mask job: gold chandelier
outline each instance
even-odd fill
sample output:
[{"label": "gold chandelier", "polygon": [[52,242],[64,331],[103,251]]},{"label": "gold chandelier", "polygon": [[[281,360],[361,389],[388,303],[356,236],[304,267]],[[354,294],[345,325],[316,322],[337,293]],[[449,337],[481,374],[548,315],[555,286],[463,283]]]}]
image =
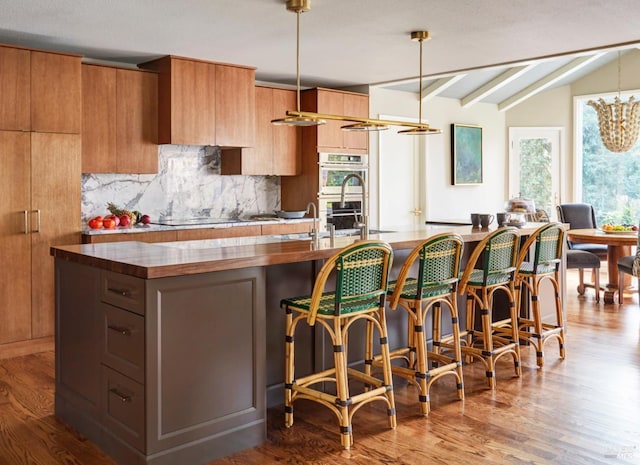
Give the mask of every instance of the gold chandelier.
[{"label": "gold chandelier", "polygon": [[635,145],[640,129],[640,119],[638,116],[638,103],[632,95],[627,102],[622,102],[620,98],[620,52],[618,52],[618,94],[615,98],[613,103],[606,103],[601,97],[596,101],[589,100],[587,104],[595,109],[598,115],[599,129],[604,146],[611,152],[627,152]]},{"label": "gold chandelier", "polygon": [[[286,10],[297,13],[297,34],[296,38],[297,48],[297,80],[296,84],[297,100],[297,110],[287,110],[284,118],[272,120],[271,123],[277,125],[300,126],[312,126],[325,124],[327,119],[353,123],[341,127],[343,130],[358,131],[377,131],[384,130],[391,126],[408,127],[412,129],[403,132],[409,134],[440,134],[441,130],[432,128],[426,123],[422,123],[421,111],[422,91],[422,40],[426,37],[416,38],[420,43],[420,117],[418,123],[391,120],[372,119],[354,116],[327,114],[301,111],[300,104],[300,94],[301,90],[300,79],[300,16],[302,12],[310,11],[311,0],[286,0]],[[427,39],[430,33],[421,31],[413,34],[426,34]]]}]

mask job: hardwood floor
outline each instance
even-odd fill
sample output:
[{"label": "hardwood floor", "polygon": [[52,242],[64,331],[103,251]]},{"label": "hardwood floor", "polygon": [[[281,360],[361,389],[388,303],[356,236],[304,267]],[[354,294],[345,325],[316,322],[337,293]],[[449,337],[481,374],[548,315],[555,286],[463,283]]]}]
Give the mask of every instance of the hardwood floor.
[{"label": "hardwood floor", "polygon": [[[354,446],[350,451],[341,450],[336,419],[328,410],[303,400],[296,404],[295,423],[290,429],[285,429],[282,408],[270,409],[268,413],[268,440],[264,445],[214,462],[209,465],[316,464],[330,465],[419,464],[640,464],[640,310],[637,294],[627,296],[623,305],[596,304],[590,289],[585,297],[576,297],[574,275],[570,275],[565,310],[568,316],[567,359],[562,362],[557,356],[557,342],[547,342],[544,369],[537,370],[533,348],[523,347],[523,376],[513,379],[513,363],[505,359],[497,366],[497,391],[487,390],[483,370],[478,363],[465,366],[465,401],[457,401],[452,377],[439,380],[432,389],[431,401],[432,410],[428,417],[419,416],[415,388],[399,384],[395,388],[398,425],[396,430],[389,430],[381,405],[368,405],[356,413],[353,420]],[[113,461],[86,440],[53,417],[54,363],[52,351],[0,361],[0,465],[116,465]]]}]

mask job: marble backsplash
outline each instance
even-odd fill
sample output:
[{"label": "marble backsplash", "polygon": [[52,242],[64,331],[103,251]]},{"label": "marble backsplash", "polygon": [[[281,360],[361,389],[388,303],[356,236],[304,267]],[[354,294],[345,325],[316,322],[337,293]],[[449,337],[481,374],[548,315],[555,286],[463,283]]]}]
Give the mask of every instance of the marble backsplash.
[{"label": "marble backsplash", "polygon": [[199,146],[160,145],[159,150],[159,172],[155,174],[134,175],[120,174],[82,174],[82,223],[94,216],[108,214],[106,203],[111,202],[120,207],[148,214],[154,219],[207,217],[218,218],[240,218],[262,213],[270,213],[280,208],[280,178],[273,176],[236,176],[220,175],[221,150],[217,147]]}]

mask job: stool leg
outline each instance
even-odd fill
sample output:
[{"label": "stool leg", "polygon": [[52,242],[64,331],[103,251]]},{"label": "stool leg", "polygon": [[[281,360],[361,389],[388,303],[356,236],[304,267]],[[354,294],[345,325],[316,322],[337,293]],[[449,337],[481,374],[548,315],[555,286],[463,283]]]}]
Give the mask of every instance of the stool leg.
[{"label": "stool leg", "polygon": [[429,394],[427,386],[427,358],[426,343],[424,329],[424,321],[425,317],[421,304],[413,309],[416,315],[414,330],[416,351],[416,366],[415,371],[418,384],[420,389],[419,396],[420,409],[423,415],[428,415],[430,407],[429,402]]},{"label": "stool leg", "polygon": [[513,354],[515,373],[517,377],[521,377],[521,367],[520,362],[521,358],[520,353],[519,334],[518,323],[518,313],[519,309],[515,301],[515,287],[512,286],[509,293],[509,303],[511,318],[511,338],[515,345],[513,350]]},{"label": "stool leg", "polygon": [[536,362],[538,367],[542,368],[544,364],[543,342],[543,330],[541,316],[539,297],[538,293],[539,291],[539,280],[533,278],[532,287],[532,293],[530,297],[531,303],[531,309],[532,319],[534,324],[532,338],[531,342],[532,342],[536,351]]},{"label": "stool leg", "polygon": [[285,310],[286,314],[285,351],[285,426],[290,428],[293,424],[293,393],[292,391],[295,372],[294,357],[295,352],[294,347],[294,331],[292,310],[288,306]]},{"label": "stool leg", "polygon": [[462,359],[460,335],[458,311],[457,308],[456,292],[455,291],[450,294],[449,301],[449,307],[451,315],[452,333],[452,342],[454,349],[454,360],[457,364],[456,372],[458,377],[457,384],[457,395],[460,400],[464,400],[464,385],[463,380]]},{"label": "stool leg", "polygon": [[339,413],[340,432],[341,444],[345,449],[349,449],[353,443],[352,428],[350,421],[349,410],[348,406],[350,402],[349,399],[348,376],[347,370],[346,349],[344,343],[343,326],[340,318],[334,318],[334,333],[333,348],[336,386],[336,407]]},{"label": "stool leg", "polygon": [[481,313],[481,317],[483,337],[483,354],[487,364],[486,369],[486,373],[488,384],[491,389],[495,389],[496,385],[495,378],[495,369],[494,365],[492,331],[491,317],[490,304],[486,289],[482,290],[483,295]]},{"label": "stool leg", "polygon": [[381,306],[377,313],[381,329],[380,340],[381,353],[383,362],[383,378],[384,382],[387,387],[386,395],[388,403],[388,423],[390,428],[395,429],[397,425],[396,413],[391,364],[390,352],[388,340],[388,335],[386,321],[386,316],[384,306]]},{"label": "stool leg", "polygon": [[[566,354],[564,340],[565,342],[564,329],[564,316],[563,305],[560,294],[559,278],[559,274],[557,272],[554,284],[555,288],[556,316],[556,325],[560,328],[558,337],[559,343],[559,355],[563,360]],[[596,279],[596,285],[599,285],[599,280]]]}]

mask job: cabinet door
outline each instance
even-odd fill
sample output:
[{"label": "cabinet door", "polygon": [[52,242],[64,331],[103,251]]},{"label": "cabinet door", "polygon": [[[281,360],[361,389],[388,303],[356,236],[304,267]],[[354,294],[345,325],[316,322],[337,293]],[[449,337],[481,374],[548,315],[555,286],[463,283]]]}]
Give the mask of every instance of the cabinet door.
[{"label": "cabinet door", "polygon": [[157,75],[153,73],[130,70],[118,69],[116,73],[117,131],[116,143],[117,173],[158,173],[158,158],[157,135],[158,121],[157,94],[158,86]]},{"label": "cabinet door", "polygon": [[30,177],[29,134],[25,132],[0,131],[0,170],[9,182],[2,183],[0,190],[0,218],[0,255],[4,263],[11,266],[0,267],[0,343],[5,343],[29,339],[31,332],[31,251],[30,236],[27,232],[25,213],[30,207]]},{"label": "cabinet door", "polygon": [[216,145],[224,147],[253,147],[255,142],[255,70],[246,68],[222,65],[216,65],[216,84],[215,88],[216,98],[215,114],[216,122]]},{"label": "cabinet door", "polygon": [[[163,85],[170,85],[170,114],[163,111],[161,117],[170,117],[170,135],[164,134],[160,135],[160,143],[184,144],[189,145],[215,145],[216,138],[215,119],[215,112],[216,96],[215,92],[216,66],[208,63],[177,59],[172,59],[169,83],[163,82]],[[162,128],[168,125],[160,123]]]},{"label": "cabinet door", "polygon": [[[317,145],[321,147],[339,148],[343,148],[343,133],[341,126],[349,123],[339,121],[327,120],[325,125],[317,126]],[[317,95],[317,101],[318,113],[338,115],[342,115],[344,111],[344,93],[318,90]]]},{"label": "cabinet door", "polygon": [[30,112],[30,51],[6,47],[0,47],[0,129],[11,130],[22,130],[27,131],[31,129]]},{"label": "cabinet door", "polygon": [[81,136],[69,134],[31,133],[31,171],[32,245],[32,285],[34,291],[32,297],[32,337],[36,338],[52,335],[54,327],[54,282],[53,261],[50,256],[50,245],[80,244],[81,164]]},{"label": "cabinet door", "polygon": [[[299,160],[300,154],[299,145],[299,128],[288,126],[275,126],[268,122],[272,130],[273,140],[272,144],[273,174],[280,175],[296,175],[300,173],[300,165]],[[279,89],[273,89],[273,115],[271,119],[282,118],[287,110],[296,109],[296,92],[294,91]]]},{"label": "cabinet door", "polygon": [[31,51],[31,114],[32,130],[39,132],[51,132],[80,134],[82,122],[81,79],[81,58],[77,56]]},{"label": "cabinet door", "polygon": [[[344,94],[344,115],[368,118],[369,116],[369,99],[367,95]],[[369,134],[365,131],[342,131],[345,148],[356,150],[368,150],[368,138]]]},{"label": "cabinet door", "polygon": [[82,115],[82,173],[116,173],[116,69],[102,66],[82,65],[82,98],[83,102]]},{"label": "cabinet door", "polygon": [[[223,174],[264,175],[276,174],[273,168],[273,131],[271,121],[274,113],[273,104],[273,89],[262,87],[256,87],[255,94],[255,147],[244,148],[240,150],[235,150],[227,154],[223,154]],[[236,158],[240,157],[239,163],[235,160],[233,172],[228,170],[225,163],[225,155],[229,156],[232,152]]]}]

